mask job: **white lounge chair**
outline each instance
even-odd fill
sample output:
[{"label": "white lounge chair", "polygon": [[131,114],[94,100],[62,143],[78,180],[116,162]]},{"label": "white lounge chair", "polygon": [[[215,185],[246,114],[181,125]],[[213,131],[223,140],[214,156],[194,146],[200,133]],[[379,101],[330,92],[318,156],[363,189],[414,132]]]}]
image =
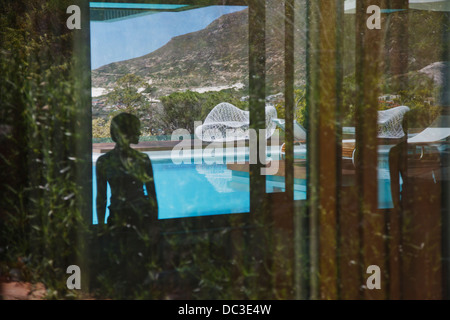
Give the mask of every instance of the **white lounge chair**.
[{"label": "white lounge chair", "polygon": [[[295,119],[294,121],[294,126],[293,124],[294,132],[294,141],[306,141],[306,131],[304,127],[299,124]],[[284,132],[285,130],[285,120],[283,119],[275,118],[271,120],[278,125]]]},{"label": "white lounge chair", "polygon": [[[294,144],[299,144],[306,143],[307,133],[306,134],[306,129],[302,126],[295,120],[293,121],[293,125],[294,133],[293,131],[294,139]],[[286,124],[284,119],[282,119],[276,118],[271,120],[275,123],[284,131],[286,130],[285,125]],[[282,158],[284,159],[285,155],[285,143],[283,143],[280,148],[280,153]]]},{"label": "white lounge chair", "polygon": [[442,141],[448,139],[450,136],[450,128],[448,127],[450,123],[450,116],[441,116],[434,121],[432,125],[428,127],[421,132],[414,136],[408,139],[408,143],[420,144],[421,143],[430,143]]},{"label": "white lounge chair", "polygon": [[[381,139],[390,139],[394,140],[403,138],[405,135],[404,130],[402,125],[404,116],[410,109],[408,106],[399,106],[390,109],[378,111],[378,133],[377,137]],[[355,139],[347,139],[343,141],[343,158],[351,158],[354,165],[355,147]],[[306,140],[306,130],[294,120],[294,140],[299,141]],[[285,122],[281,119],[274,120],[281,129],[285,130]],[[284,156],[285,144],[283,144],[280,151],[283,157]]]},{"label": "white lounge chair", "polygon": [[[229,103],[223,102],[214,107],[205,119],[204,123],[195,129],[195,134],[200,140],[208,142],[222,142],[244,140],[248,140],[250,137],[249,130],[250,118],[249,111],[244,111]],[[274,106],[270,105],[266,105],[266,139],[270,138],[273,134],[277,126],[273,123],[272,119],[277,117],[277,112]]]},{"label": "white lounge chair", "polygon": [[406,106],[399,106],[390,109],[378,111],[378,138],[391,139],[399,139],[405,136],[404,130],[402,126],[403,119],[405,114],[411,109]]},{"label": "white lounge chair", "polygon": [[[390,109],[382,110],[378,110],[378,131],[377,138],[381,139],[389,144],[389,140],[394,141],[391,143],[398,143],[399,139],[405,138],[405,131],[403,127],[403,121],[405,114],[411,109],[406,106],[399,106]],[[356,147],[354,139],[343,140],[343,158],[350,158],[349,156],[351,153],[351,159],[354,166],[355,162]]]}]

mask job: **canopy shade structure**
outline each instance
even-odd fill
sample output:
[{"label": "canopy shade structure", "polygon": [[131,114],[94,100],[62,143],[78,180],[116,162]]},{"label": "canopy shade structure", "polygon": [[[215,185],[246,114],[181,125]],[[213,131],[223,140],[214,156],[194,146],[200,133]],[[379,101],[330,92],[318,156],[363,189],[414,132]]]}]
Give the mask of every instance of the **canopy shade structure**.
[{"label": "canopy shade structure", "polygon": [[[409,0],[409,9],[421,10],[432,11],[450,11],[450,1],[446,0]],[[356,0],[346,0],[344,4],[344,12],[347,14],[355,14],[356,10]],[[395,8],[389,9],[385,8],[381,8],[381,13],[387,13],[400,10]]]},{"label": "canopy shade structure", "polygon": [[188,10],[196,8],[199,6],[188,5],[170,4],[133,3],[90,2],[90,21],[100,21],[111,22],[119,20],[126,19],[142,15],[146,15],[164,12],[171,12]]},{"label": "canopy shade structure", "polygon": [[[229,103],[224,102],[215,106],[208,115],[202,125],[198,126],[195,130],[195,134],[200,140],[208,142],[224,142],[231,141],[248,140],[250,137],[249,129],[250,121],[250,116],[249,111],[244,111]],[[276,126],[272,120],[277,117],[277,112],[274,106],[270,105],[266,105],[266,139],[270,138],[273,134],[276,128]]]}]

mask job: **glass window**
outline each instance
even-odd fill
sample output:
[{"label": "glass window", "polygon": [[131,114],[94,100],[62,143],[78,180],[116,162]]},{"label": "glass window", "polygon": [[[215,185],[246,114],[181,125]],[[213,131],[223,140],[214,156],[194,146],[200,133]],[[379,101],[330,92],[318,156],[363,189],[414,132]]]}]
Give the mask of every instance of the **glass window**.
[{"label": "glass window", "polygon": [[450,297],[449,177],[450,93],[450,1],[365,0],[323,1],[291,0],[162,0],[83,2],[69,10],[62,1],[6,1],[0,16],[0,200],[0,298],[14,298],[8,290],[23,281],[49,298],[286,300],[297,299],[351,300],[446,299]]},{"label": "glass window", "polygon": [[[199,216],[249,212],[249,171],[231,170],[228,166],[241,166],[249,159],[248,44],[248,8],[244,5],[213,5],[209,6],[157,4],[109,3],[90,2],[91,20],[90,24],[91,42],[93,140],[93,155],[94,167],[99,156],[113,149],[115,145],[110,136],[111,120],[121,112],[135,114],[141,122],[140,140],[133,148],[148,155],[152,164],[159,219],[185,218]],[[93,200],[96,209],[97,189],[96,170],[93,170],[94,195]],[[110,205],[111,190],[108,182],[106,211]],[[94,214],[94,224],[98,217]]]}]

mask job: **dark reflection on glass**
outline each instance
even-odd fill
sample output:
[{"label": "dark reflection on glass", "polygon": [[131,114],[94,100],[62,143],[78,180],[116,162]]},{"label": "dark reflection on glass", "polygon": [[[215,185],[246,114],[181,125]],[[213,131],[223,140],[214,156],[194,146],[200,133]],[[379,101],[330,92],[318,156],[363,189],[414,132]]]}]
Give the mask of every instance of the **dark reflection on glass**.
[{"label": "dark reflection on glass", "polygon": [[441,156],[438,143],[409,143],[407,138],[389,150],[389,160],[391,183],[391,191],[394,208],[394,217],[398,222],[397,231],[391,230],[391,235],[397,237],[399,246],[397,250],[400,257],[401,291],[404,299],[442,299],[440,288],[442,284],[441,250],[442,232],[441,210],[442,170]]},{"label": "dark reflection on glass", "polygon": [[[108,221],[117,226],[126,223],[134,225],[139,222],[143,218],[150,221],[152,217],[156,218],[157,214],[156,195],[155,191],[151,161],[148,155],[139,152],[131,148],[129,144],[137,144],[139,140],[140,130],[140,122],[138,118],[130,114],[122,113],[114,118],[111,123],[111,136],[113,141],[116,142],[116,147],[111,151],[99,157],[97,164],[97,209],[100,225],[104,222],[106,206],[106,183],[109,182],[111,189],[111,198],[110,215]],[[147,191],[146,195],[144,191],[144,185]]]},{"label": "dark reflection on glass", "polygon": [[[146,279],[146,264],[151,263],[151,257],[154,252],[152,247],[156,243],[158,210],[151,160],[147,155],[131,148],[129,144],[137,144],[140,136],[140,120],[132,114],[122,113],[113,118],[111,125],[111,138],[116,144],[115,148],[98,159],[96,168],[97,182],[97,211],[100,226],[103,230],[102,246],[104,250],[103,261],[105,269],[114,273],[112,276],[120,285],[120,281],[139,283]],[[110,214],[105,225],[105,215],[107,199],[107,183],[111,187]],[[129,282],[127,288],[131,287]]]}]

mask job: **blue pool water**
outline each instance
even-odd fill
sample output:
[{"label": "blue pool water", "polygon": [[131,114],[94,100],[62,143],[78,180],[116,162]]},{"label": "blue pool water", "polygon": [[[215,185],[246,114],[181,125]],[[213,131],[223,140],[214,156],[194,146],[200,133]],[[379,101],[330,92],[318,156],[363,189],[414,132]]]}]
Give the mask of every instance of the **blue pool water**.
[{"label": "blue pool water", "polygon": [[[226,164],[192,164],[188,163],[174,164],[170,158],[154,159],[151,154],[159,212],[159,220],[168,219],[227,214],[243,213],[250,212],[249,174],[245,172],[232,171],[227,169]],[[379,208],[392,208],[392,202],[390,188],[389,170],[387,157],[381,156],[379,160],[378,177],[378,186]],[[285,191],[284,177],[266,176],[266,189],[267,193]],[[306,180],[294,179],[294,200],[306,200]],[[93,223],[97,224],[96,205],[96,180],[94,163],[93,172]],[[111,194],[108,186],[108,200]],[[105,216],[108,217],[108,211]]]},{"label": "blue pool water", "polygon": [[165,219],[198,216],[249,212],[249,196],[248,179],[243,179],[237,182],[233,181],[232,172],[226,168],[226,164],[220,165],[216,164],[212,165],[178,164],[174,164],[170,161],[154,162],[153,166],[155,179],[157,196],[159,205],[159,219]]},{"label": "blue pool water", "polygon": [[[157,161],[152,161],[159,211],[159,219],[167,219],[250,212],[249,174],[244,172],[235,172],[228,170],[225,164],[174,164],[171,160]],[[284,191],[284,180],[276,177],[267,177],[267,192]],[[305,182],[296,179],[295,196],[296,200],[306,199],[306,189]],[[96,194],[96,186],[95,167],[93,167],[93,223],[97,224],[96,208],[95,204]],[[110,190],[108,186],[107,198],[110,198]],[[107,207],[110,204],[108,199]]]}]

